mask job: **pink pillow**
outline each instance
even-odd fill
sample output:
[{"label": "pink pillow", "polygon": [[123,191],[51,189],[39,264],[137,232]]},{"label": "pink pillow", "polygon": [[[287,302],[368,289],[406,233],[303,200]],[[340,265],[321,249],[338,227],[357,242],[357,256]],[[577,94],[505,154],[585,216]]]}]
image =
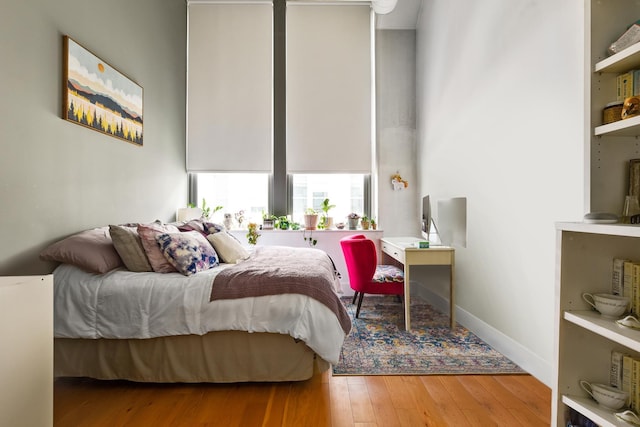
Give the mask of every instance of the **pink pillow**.
[{"label": "pink pillow", "polygon": [[176,268],[166,259],[156,239],[156,236],[166,233],[179,233],[180,231],[176,226],[168,224],[161,224],[154,223],[150,224],[140,224],[137,229],[144,249],[150,264],[155,272],[165,273],[176,272]]},{"label": "pink pillow", "polygon": [[74,265],[88,272],[102,274],[124,265],[114,246],[110,236],[108,227],[102,227],[80,232],[52,244],[43,250],[40,254],[41,259],[48,261],[52,261]]}]

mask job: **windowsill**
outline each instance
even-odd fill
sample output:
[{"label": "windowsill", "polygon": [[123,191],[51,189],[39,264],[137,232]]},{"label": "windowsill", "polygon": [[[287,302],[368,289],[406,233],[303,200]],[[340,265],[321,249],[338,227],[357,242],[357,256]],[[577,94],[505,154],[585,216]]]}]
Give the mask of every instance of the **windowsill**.
[{"label": "windowsill", "polygon": [[[363,232],[363,233],[380,232],[380,233],[384,230],[378,229],[375,230],[371,229],[366,230],[362,229],[326,229],[304,230],[306,229],[292,230],[283,230],[273,228],[275,229],[259,229],[258,232],[261,233],[281,233],[296,232],[300,233],[304,232],[323,233],[346,233]],[[240,229],[239,228],[228,230],[231,232],[247,232],[247,229]]]}]

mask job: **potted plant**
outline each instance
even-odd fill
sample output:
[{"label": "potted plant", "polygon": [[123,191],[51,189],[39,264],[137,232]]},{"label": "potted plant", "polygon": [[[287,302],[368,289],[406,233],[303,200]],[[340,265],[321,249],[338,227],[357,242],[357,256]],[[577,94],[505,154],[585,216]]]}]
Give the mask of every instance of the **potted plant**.
[{"label": "potted plant", "polygon": [[[212,210],[210,206],[208,206],[205,198],[203,198],[202,201],[202,205],[201,209],[202,213],[201,215],[202,219],[209,220],[213,215],[216,212],[224,208],[222,207],[224,206],[217,206]],[[190,208],[196,208],[196,206],[190,203],[188,206]]]},{"label": "potted plant", "polygon": [[324,213],[322,217],[318,228],[329,229],[333,227],[333,218],[328,215],[329,211],[336,206],[329,203],[329,198],[324,198],[321,209]]},{"label": "potted plant", "polygon": [[290,226],[290,224],[288,218],[285,216],[281,216],[279,217],[278,218],[278,228],[282,230],[288,230]]},{"label": "potted plant", "polygon": [[377,228],[377,223],[375,219],[373,218],[372,217],[370,221],[371,225],[371,228],[374,230],[378,229]]},{"label": "potted plant", "polygon": [[369,218],[365,215],[361,218],[361,226],[363,230],[368,230],[370,226],[370,222]]},{"label": "potted plant", "polygon": [[314,209],[310,208],[308,208],[305,212],[304,216],[305,228],[307,230],[314,230],[317,228],[318,218],[318,214]]},{"label": "potted plant", "polygon": [[356,213],[351,213],[347,216],[348,222],[348,226],[349,230],[356,230],[360,216]]},{"label": "potted plant", "polygon": [[266,213],[263,213],[263,220],[262,229],[267,230],[272,230],[274,227],[275,222],[277,221],[277,217],[274,215],[270,215]]}]

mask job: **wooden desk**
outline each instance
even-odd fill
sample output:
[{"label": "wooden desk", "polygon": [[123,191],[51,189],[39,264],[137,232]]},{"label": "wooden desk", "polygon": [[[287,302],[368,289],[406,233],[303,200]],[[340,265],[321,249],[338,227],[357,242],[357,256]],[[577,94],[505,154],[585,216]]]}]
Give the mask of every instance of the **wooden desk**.
[{"label": "wooden desk", "polygon": [[410,318],[410,267],[413,265],[450,265],[450,322],[451,328],[455,328],[455,293],[454,282],[455,260],[455,252],[454,248],[445,246],[435,246],[428,248],[421,249],[414,246],[415,242],[421,241],[421,239],[410,237],[386,237],[381,239],[381,246],[383,258],[383,263],[388,263],[383,257],[387,256],[401,263],[404,267],[404,297],[405,319],[405,329],[409,331],[411,327]]}]

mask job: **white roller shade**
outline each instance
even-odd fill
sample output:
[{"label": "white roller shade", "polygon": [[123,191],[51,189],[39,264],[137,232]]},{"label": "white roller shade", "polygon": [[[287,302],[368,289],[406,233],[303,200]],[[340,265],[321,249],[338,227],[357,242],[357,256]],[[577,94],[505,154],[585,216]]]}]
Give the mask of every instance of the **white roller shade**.
[{"label": "white roller shade", "polygon": [[296,4],[289,2],[287,6],[287,99],[287,170],[292,173],[329,172],[371,173],[372,62],[370,5],[344,5]]},{"label": "white roller shade", "polygon": [[272,94],[273,76],[272,69],[273,11],[271,3],[245,4],[190,4],[188,9],[187,130],[187,170],[191,172],[205,171],[270,172],[272,167]]}]

